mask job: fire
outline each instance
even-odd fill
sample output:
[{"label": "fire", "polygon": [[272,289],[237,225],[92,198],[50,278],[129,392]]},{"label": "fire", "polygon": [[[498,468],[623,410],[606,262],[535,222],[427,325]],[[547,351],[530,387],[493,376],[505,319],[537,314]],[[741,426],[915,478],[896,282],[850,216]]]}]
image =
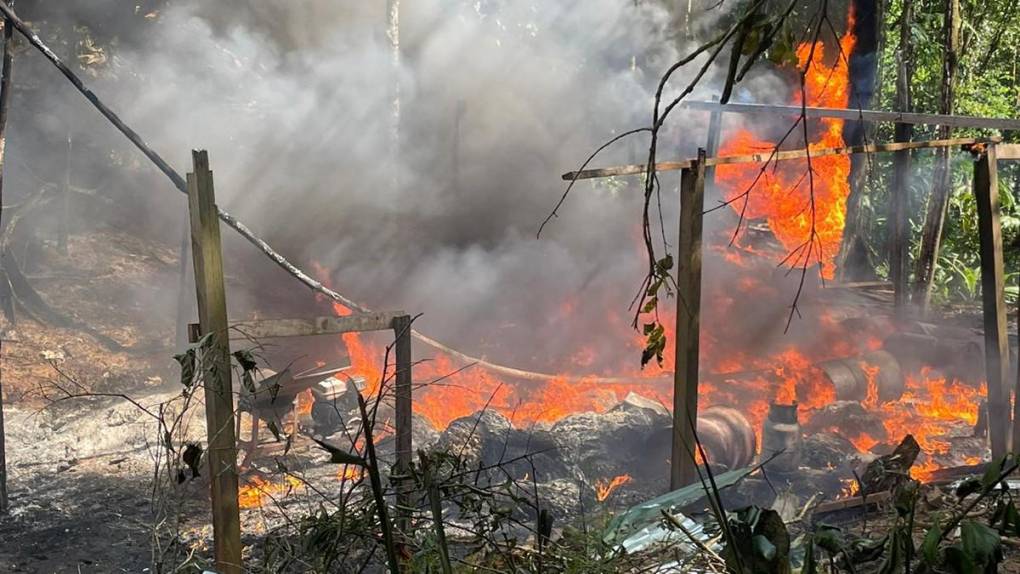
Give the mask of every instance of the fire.
[{"label": "fire", "polygon": [[310,415],[312,411],[314,401],[314,397],[310,389],[298,394],[296,399],[297,403],[296,408],[296,414],[300,416],[306,415]]},{"label": "fire", "polygon": [[867,379],[867,384],[866,397],[863,403],[864,407],[873,408],[878,407],[879,401],[879,395],[877,378],[880,370],[879,366],[870,364],[862,360],[860,367],[865,374]]},{"label": "fire", "polygon": [[[820,262],[822,275],[828,279],[834,278],[835,260],[842,240],[849,187],[850,157],[845,155],[811,158],[809,175],[809,160],[790,160],[762,171],[762,164],[722,165],[717,168],[716,177],[732,207],[739,213],[744,209],[745,200],[739,198],[747,191],[745,218],[764,219],[786,251],[776,256],[784,261],[792,253],[793,264]],[[812,43],[802,43],[797,50],[800,70],[805,71],[804,93],[807,106],[846,108],[849,102],[849,71],[846,55],[850,54],[857,41],[849,30],[840,40],[841,53],[834,60],[820,41],[812,51]],[[741,129],[729,135],[719,151],[721,155],[740,155],[771,152],[777,142],[763,139],[749,130]],[[809,131],[815,132],[808,149],[845,146],[842,134],[844,121],[840,119],[822,118]],[[794,98],[796,105],[804,101],[799,91]],[[848,30],[852,29],[853,13]]]},{"label": "fire", "polygon": [[938,470],[940,466],[928,457],[923,462],[914,464],[910,470],[910,477],[921,482],[928,482],[933,476],[934,471]]},{"label": "fire", "polygon": [[240,487],[238,495],[238,502],[241,509],[250,509],[261,508],[265,502],[264,497],[271,499],[277,495],[287,495],[292,491],[303,486],[302,482],[298,479],[288,475],[283,483],[274,483],[257,476],[251,477],[246,484]]},{"label": "fire", "polygon": [[364,474],[364,470],[362,467],[350,465],[341,465],[337,472],[337,479],[344,482],[361,480]]},{"label": "fire", "polygon": [[813,409],[822,407],[834,401],[836,397],[834,388],[823,375],[802,352],[794,348],[790,348],[778,355],[770,358],[770,362],[779,364],[773,368],[774,376],[782,381],[774,402],[785,404],[799,403],[802,409]]},{"label": "fire", "polygon": [[[850,166],[849,156],[824,156],[810,159],[811,178],[806,160],[782,162],[763,171],[761,164],[718,166],[715,179],[726,199],[737,199],[757,180],[747,199],[746,218],[765,221],[783,250],[773,253],[740,237],[734,248],[706,245],[722,262],[738,272],[727,288],[703,294],[703,306],[739,325],[747,294],[760,301],[779,301],[779,288],[758,272],[762,259],[784,261],[791,252],[800,254],[799,263],[819,264],[823,277],[832,278],[844,228]],[[642,369],[636,364],[606,366],[601,347],[586,344],[566,353],[553,372],[563,374],[548,381],[517,381],[478,367],[468,367],[452,356],[436,352],[414,366],[414,411],[439,430],[486,407],[504,415],[517,426],[554,422],[579,411],[605,412],[632,391],[671,407],[673,390],[668,380],[675,366],[670,344],[661,364]],[[822,312],[818,318],[815,339],[802,346],[777,344],[764,350],[734,337],[740,328],[729,329],[723,322],[702,322],[701,351],[703,376],[699,389],[701,407],[725,404],[740,406],[752,425],[760,429],[771,402],[798,403],[805,423],[816,410],[836,401],[836,388],[816,364],[823,360],[848,357],[883,348],[883,339],[868,333],[848,333],[838,312]],[[917,474],[930,473],[934,455],[949,450],[945,435],[953,426],[976,421],[982,390],[923,371],[910,377],[901,400],[879,403],[879,367],[865,363],[860,366],[868,379],[864,406],[881,416],[884,428],[847,437],[860,452],[868,452],[882,442],[913,434],[926,454]],[[857,41],[849,31],[839,39],[840,55],[831,46],[803,44],[798,47],[799,68],[805,72],[803,103],[810,106],[845,108],[849,102],[849,72],[846,58]],[[341,337],[353,364],[350,373],[366,380],[365,396],[376,395],[384,378],[383,347],[354,332]],[[727,133],[719,155],[735,155],[770,151],[778,143],[747,129]],[[844,146],[842,119],[819,119],[809,121],[807,146],[813,149]],[[630,330],[628,319],[610,309],[604,312],[605,329],[619,332],[625,348],[635,358],[644,346],[644,336]],[[559,303],[551,314],[559,321],[570,321],[586,311],[584,297],[572,296]],[[609,385],[567,374],[578,371],[636,379],[633,384]],[[601,501],[632,478],[626,475],[596,482],[596,497]],[[352,314],[350,308],[332,302],[333,311],[342,316]],[[674,322],[664,320],[667,340],[674,341]],[[358,469],[340,469],[338,478],[353,479]],[[738,199],[731,206],[739,213],[744,204]],[[798,91],[790,100],[798,105],[803,99]],[[324,269],[319,269],[320,280],[329,279]],[[791,140],[788,147],[799,147],[800,142]]]},{"label": "fire", "polygon": [[[878,404],[877,395],[873,395],[870,384],[878,375],[877,367],[873,369],[865,369],[869,379],[868,407],[880,413],[886,435],[897,440],[910,433],[917,440],[923,453],[922,458],[911,470],[911,476],[921,481],[930,478],[933,471],[941,467],[933,457],[950,453],[951,446],[947,439],[955,427],[962,424],[973,426],[977,421],[979,405],[986,387],[974,387],[958,381],[948,381],[927,367],[906,377],[906,388],[902,397],[896,401]],[[880,442],[866,433],[853,437],[847,437],[861,453],[867,453]],[[965,464],[980,462],[981,457],[966,457]]]},{"label": "fire", "polygon": [[905,393],[901,399],[881,406],[885,427],[890,436],[904,436],[912,433],[924,452],[930,454],[943,454],[949,452],[950,445],[944,438],[954,425],[962,422],[972,426],[977,422],[980,401],[985,392],[985,386],[974,387],[958,381],[947,381],[945,377],[936,375],[931,369],[925,368],[918,374],[907,376]]},{"label": "fire", "polygon": [[846,437],[860,453],[868,453],[873,448],[881,442],[866,433],[862,433],[854,437]]},{"label": "fire", "polygon": [[629,475],[625,474],[617,476],[610,480],[600,479],[596,481],[595,488],[596,497],[597,501],[602,502],[606,500],[612,493],[616,489],[625,484],[629,483],[633,478]]},{"label": "fire", "polygon": [[[366,385],[362,392],[366,396],[372,396],[376,394],[383,381],[383,369],[381,363],[383,354],[362,341],[361,336],[357,333],[345,333],[340,336],[346,346],[351,362],[352,372],[365,378]],[[353,313],[351,309],[335,301],[332,306],[339,317],[348,316]]]},{"label": "fire", "polygon": [[838,498],[848,498],[856,496],[858,492],[858,484],[855,478],[845,478],[840,480],[842,487]]}]

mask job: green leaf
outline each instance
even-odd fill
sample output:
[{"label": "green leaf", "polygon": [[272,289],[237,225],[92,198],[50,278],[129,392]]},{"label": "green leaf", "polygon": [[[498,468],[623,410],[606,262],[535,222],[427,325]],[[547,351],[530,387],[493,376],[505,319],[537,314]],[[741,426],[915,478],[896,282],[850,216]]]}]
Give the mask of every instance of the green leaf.
[{"label": "green leaf", "polygon": [[656,296],[659,290],[662,286],[664,282],[664,278],[660,277],[650,284],[648,288],[645,293],[647,297],[651,297]]},{"label": "green leaf", "polygon": [[905,558],[903,554],[903,534],[900,528],[896,527],[889,537],[889,544],[887,549],[886,556],[879,570],[879,574],[898,574],[904,571],[904,566]]},{"label": "green leaf", "polygon": [[1000,536],[996,531],[985,525],[975,521],[966,521],[961,524],[961,542],[964,553],[979,567],[986,571],[992,568],[991,572],[1003,558]]},{"label": "green leaf", "polygon": [[843,533],[839,528],[823,524],[819,526],[813,536],[815,543],[821,548],[830,554],[838,554],[844,550],[844,546]]},{"label": "green leaf", "polygon": [[814,542],[813,537],[808,539],[808,541],[805,547],[805,554],[804,563],[801,570],[801,574],[817,574],[817,563],[814,550]]},{"label": "green leaf", "polygon": [[175,361],[180,365],[181,371],[181,383],[184,387],[189,389],[194,385],[195,381],[197,357],[195,349],[189,347],[185,352],[174,355]]},{"label": "green leaf", "polygon": [[1005,515],[1003,520],[1004,532],[1013,536],[1020,537],[1020,514],[1012,501],[1008,501],[1005,506]]},{"label": "green leaf", "polygon": [[989,463],[981,480],[981,484],[986,490],[992,488],[999,477],[1006,462],[1005,455],[997,460]]},{"label": "green leaf", "polygon": [[658,297],[653,296],[648,300],[642,309],[642,313],[651,313],[656,309],[658,301]]},{"label": "green leaf", "polygon": [[238,350],[232,354],[242,368],[242,376],[241,376],[243,388],[250,393],[256,393],[256,387],[254,379],[254,374],[257,368],[257,363],[254,354],[249,350]]},{"label": "green leaf", "polygon": [[938,562],[938,553],[941,531],[941,527],[936,519],[935,524],[928,530],[922,543],[921,550],[922,555],[926,563],[930,566],[935,566]]},{"label": "green leaf", "polygon": [[958,545],[954,545],[946,548],[945,553],[945,564],[952,573],[959,574],[979,574],[979,570],[971,557]]}]

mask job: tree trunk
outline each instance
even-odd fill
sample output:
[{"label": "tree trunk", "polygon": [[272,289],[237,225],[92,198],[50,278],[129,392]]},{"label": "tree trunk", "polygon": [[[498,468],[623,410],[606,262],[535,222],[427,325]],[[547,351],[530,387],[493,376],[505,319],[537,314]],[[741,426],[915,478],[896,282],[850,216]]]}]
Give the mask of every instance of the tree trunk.
[{"label": "tree trunk", "polygon": [[[908,216],[908,189],[907,181],[910,175],[911,156],[909,150],[897,152],[894,159],[894,179],[892,187],[892,211],[889,221],[889,256],[890,278],[894,285],[897,316],[901,316],[906,307],[907,299],[907,244],[909,239]],[[911,97],[910,86],[913,74],[913,54],[911,32],[913,21],[913,0],[903,0],[900,34],[896,98],[896,111],[907,112],[911,110]],[[900,123],[895,126],[895,140],[900,143],[912,139],[913,125]]]},{"label": "tree trunk", "polygon": [[[849,57],[851,92],[848,108],[859,109],[869,109],[880,84],[880,70],[878,63],[883,41],[882,26],[884,11],[884,0],[855,0],[854,7],[856,18],[853,32],[858,41]],[[867,248],[862,241],[864,219],[860,211],[872,159],[869,155],[851,154],[850,193],[847,202],[845,226],[837,267],[841,282],[874,279],[874,269],[870,263]],[[872,139],[873,125],[865,122],[847,121],[844,125],[844,140],[849,145],[861,145]]]},{"label": "tree trunk", "polygon": [[[950,150],[946,148],[936,151],[932,191],[923,228],[920,250],[915,269],[916,278],[915,303],[922,312],[926,311],[929,303],[932,283],[939,252],[941,238],[949,202],[952,180],[950,165]],[[959,0],[945,0],[945,49],[943,57],[942,77],[939,102],[939,114],[948,115],[954,113],[954,93],[959,60],[961,16]],[[951,127],[939,125],[937,138],[944,139],[951,137]]]},{"label": "tree trunk", "polygon": [[[3,62],[0,74],[0,220],[2,220],[3,192],[3,179],[6,137],[6,127],[12,87],[13,53],[13,26],[9,20],[5,20],[3,30]],[[3,412],[3,396],[2,379],[0,379],[0,515],[8,513],[9,503],[7,487],[7,474],[5,440],[6,442]],[[0,361],[2,361],[2,343],[3,333],[0,331]],[[13,5],[14,1],[10,0],[9,4]]]}]

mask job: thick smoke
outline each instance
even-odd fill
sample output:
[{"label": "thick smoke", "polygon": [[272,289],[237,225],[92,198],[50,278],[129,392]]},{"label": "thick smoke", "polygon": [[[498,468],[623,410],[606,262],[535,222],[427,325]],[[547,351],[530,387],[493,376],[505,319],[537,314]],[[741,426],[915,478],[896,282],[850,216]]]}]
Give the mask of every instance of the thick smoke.
[{"label": "thick smoke", "polygon": [[[558,367],[582,346],[594,346],[616,358],[633,351],[617,326],[629,320],[627,306],[641,273],[639,233],[640,198],[637,188],[579,187],[540,241],[534,235],[565,186],[558,178],[614,133],[647,123],[655,80],[675,55],[667,13],[653,5],[617,0],[548,3],[432,1],[405,3],[401,15],[401,138],[398,163],[391,162],[389,132],[392,87],[395,77],[385,25],[385,3],[343,3],[318,0],[284,4],[267,2],[181,2],[163,10],[143,41],[125,42],[116,49],[113,79],[101,78],[99,91],[126,112],[124,116],[183,172],[191,148],[209,149],[216,175],[218,199],[296,261],[324,266],[338,289],[367,305],[423,313],[421,328],[470,352],[541,368]],[[247,300],[233,293],[231,303],[242,314],[258,308],[264,317],[289,311],[264,305],[268,261],[231,239],[233,273],[252,278]],[[606,154],[599,163],[638,160],[648,143],[638,139]],[[270,270],[271,283],[289,285],[295,299],[310,296],[301,286]]]},{"label": "thick smoke", "polygon": [[[48,15],[42,26],[81,23],[112,39],[93,82],[106,100],[182,173],[190,166],[190,149],[209,149],[216,175],[218,200],[301,266],[323,268],[339,291],[374,308],[400,308],[422,316],[419,328],[470,353],[541,370],[562,370],[576,359],[591,371],[611,372],[625,362],[637,366],[637,336],[629,331],[629,304],[643,272],[640,180],[580,183],[540,240],[534,234],[565,188],[558,175],[577,166],[592,150],[621,131],[648,124],[658,75],[677,57],[675,25],[657,3],[596,0],[551,3],[435,0],[403,3],[400,29],[401,65],[396,71],[386,30],[385,2],[360,3],[313,0],[283,4],[259,0],[171,3],[144,19],[152,5],[130,10],[113,1]],[[36,55],[23,57],[19,78],[40,83],[46,113],[15,125],[14,141],[32,141],[53,156],[36,169],[63,165],[59,145],[72,130],[97,149],[115,148],[116,179],[105,164],[75,167],[82,185],[115,179],[117,197],[132,206],[128,224],[157,231],[173,242],[183,226],[184,200]],[[309,292],[228,231],[226,235],[232,315],[278,316],[316,311]],[[690,156],[706,137],[703,113],[677,117],[660,140],[660,158]],[[600,165],[643,160],[648,140],[639,136],[610,149],[595,162]],[[665,239],[675,244],[676,176],[662,175]],[[395,162],[391,154],[392,92],[398,80],[401,94],[400,148]],[[770,73],[744,85],[765,94],[783,92],[783,82]],[[14,145],[15,152],[30,156],[34,148]],[[681,70],[673,85],[682,87],[688,78]]]}]

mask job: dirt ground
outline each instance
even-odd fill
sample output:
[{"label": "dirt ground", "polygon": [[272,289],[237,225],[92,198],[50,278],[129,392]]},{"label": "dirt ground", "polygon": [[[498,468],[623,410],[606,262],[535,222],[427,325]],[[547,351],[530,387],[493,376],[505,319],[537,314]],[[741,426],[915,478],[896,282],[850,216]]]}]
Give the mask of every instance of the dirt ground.
[{"label": "dirt ground", "polygon": [[148,446],[154,427],[135,407],[119,399],[76,399],[50,403],[61,394],[52,389],[53,382],[66,387],[69,377],[94,392],[122,392],[140,396],[143,401],[157,400],[172,392],[174,372],[172,368],[173,310],[166,307],[176,289],[177,257],[175,250],[112,229],[71,237],[67,255],[45,245],[25,271],[28,278],[48,303],[67,317],[86,324],[123,345],[123,349],[111,348],[84,330],[40,324],[21,315],[16,325],[5,325],[2,371],[5,396],[11,516],[0,521],[0,572],[140,572],[150,564],[149,534],[152,461]]}]

